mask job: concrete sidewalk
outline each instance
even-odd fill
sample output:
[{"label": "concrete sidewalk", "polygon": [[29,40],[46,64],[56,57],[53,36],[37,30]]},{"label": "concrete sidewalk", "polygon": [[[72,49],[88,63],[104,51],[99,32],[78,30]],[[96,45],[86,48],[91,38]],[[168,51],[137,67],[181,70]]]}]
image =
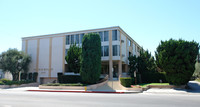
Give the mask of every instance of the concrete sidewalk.
[{"label": "concrete sidewalk", "polygon": [[19,91],[23,92],[21,91],[34,92],[64,92],[79,93],[114,93],[118,94],[127,93],[138,93],[138,91],[133,91],[119,90],[114,90],[116,91],[112,90],[114,91],[108,90],[85,90],[87,91],[83,90],[73,90],[59,89],[40,89],[37,87],[20,87],[16,88],[12,88],[4,89],[0,89],[2,91]]},{"label": "concrete sidewalk", "polygon": [[200,95],[200,83],[196,81],[189,81],[188,85],[189,87],[189,89],[167,89],[153,88],[146,90],[148,91],[143,91],[143,94],[189,94],[196,95]]}]

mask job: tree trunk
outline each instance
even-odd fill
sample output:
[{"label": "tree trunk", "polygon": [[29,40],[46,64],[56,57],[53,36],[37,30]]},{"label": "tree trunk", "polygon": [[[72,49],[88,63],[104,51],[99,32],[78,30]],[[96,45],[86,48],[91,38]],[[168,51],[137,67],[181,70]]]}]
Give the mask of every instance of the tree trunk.
[{"label": "tree trunk", "polygon": [[13,76],[13,81],[18,81],[19,73],[17,72],[12,74]]}]

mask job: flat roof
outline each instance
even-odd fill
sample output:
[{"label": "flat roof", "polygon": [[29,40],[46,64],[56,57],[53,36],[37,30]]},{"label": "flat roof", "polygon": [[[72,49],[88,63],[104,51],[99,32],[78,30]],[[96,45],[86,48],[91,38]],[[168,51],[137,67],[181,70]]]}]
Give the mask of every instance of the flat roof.
[{"label": "flat roof", "polygon": [[135,42],[135,44],[137,44],[141,49],[141,46],[130,37],[123,29],[118,26],[114,26],[110,27],[100,28],[95,29],[81,30],[77,31],[73,31],[61,33],[49,34],[34,36],[26,37],[22,37],[22,40],[26,40],[35,39],[47,37],[57,37],[62,36],[75,34],[80,33],[78,34],[84,33],[97,31],[110,30],[115,30],[113,29],[119,30],[123,33],[131,40]]}]

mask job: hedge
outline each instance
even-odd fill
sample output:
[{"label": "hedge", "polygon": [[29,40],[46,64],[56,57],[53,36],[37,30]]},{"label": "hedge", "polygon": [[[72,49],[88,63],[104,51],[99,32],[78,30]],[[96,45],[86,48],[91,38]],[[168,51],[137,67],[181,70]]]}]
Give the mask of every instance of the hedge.
[{"label": "hedge", "polygon": [[28,73],[28,80],[32,80],[33,78],[33,74],[32,73]]},{"label": "hedge", "polygon": [[58,82],[61,83],[81,83],[81,76],[79,75],[63,75],[59,73],[58,74]]},{"label": "hedge", "polygon": [[165,72],[145,72],[141,74],[142,82],[143,83],[159,83],[160,81],[161,79],[162,81],[162,83],[166,83],[167,81],[165,75],[166,75]]},{"label": "hedge", "polygon": [[134,79],[130,77],[122,77],[121,79],[120,77],[121,84],[126,87],[130,87],[134,82]]},{"label": "hedge", "polygon": [[38,74],[39,73],[35,72],[33,74],[33,81],[36,82],[37,80]]},{"label": "hedge", "polygon": [[25,73],[21,73],[21,80],[27,80],[27,75],[29,74]]}]

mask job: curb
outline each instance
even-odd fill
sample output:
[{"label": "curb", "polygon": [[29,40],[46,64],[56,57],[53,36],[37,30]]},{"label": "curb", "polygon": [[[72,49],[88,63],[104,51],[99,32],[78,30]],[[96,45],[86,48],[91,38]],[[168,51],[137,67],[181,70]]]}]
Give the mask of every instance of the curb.
[{"label": "curb", "polygon": [[126,92],[116,92],[112,91],[114,92],[108,91],[69,91],[55,90],[28,90],[26,91],[40,92],[65,92],[78,93],[111,93],[122,94]]}]

